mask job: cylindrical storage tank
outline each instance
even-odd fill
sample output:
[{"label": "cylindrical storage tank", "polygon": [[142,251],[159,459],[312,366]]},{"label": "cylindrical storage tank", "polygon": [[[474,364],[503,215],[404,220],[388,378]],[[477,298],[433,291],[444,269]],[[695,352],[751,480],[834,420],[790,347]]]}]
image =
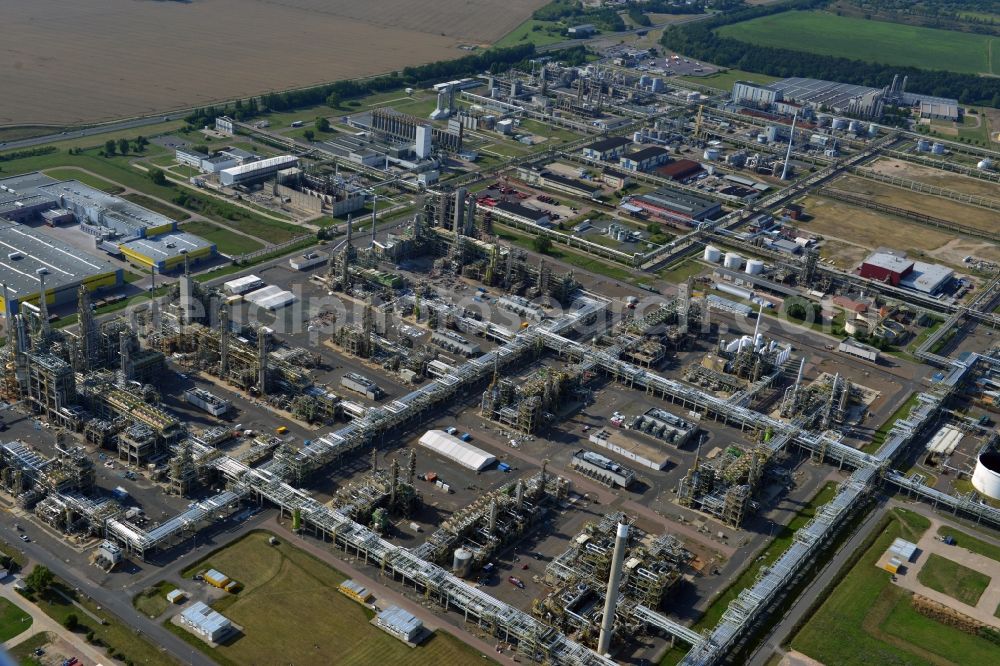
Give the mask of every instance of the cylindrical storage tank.
[{"label": "cylindrical storage tank", "polygon": [[834,118],[832,122],[832,128],[835,130],[844,130],[848,125],[848,120],[844,118]]},{"label": "cylindrical storage tank", "polygon": [[752,275],[758,275],[762,273],[764,266],[764,261],[757,259],[748,259],[745,269],[745,273]]},{"label": "cylindrical storage tank", "polygon": [[706,245],[703,255],[703,259],[708,262],[717,263],[720,261],[722,255],[721,250],[711,245]]},{"label": "cylindrical storage tank", "polygon": [[854,133],[858,133],[862,130],[862,126],[860,122],[856,120],[851,120],[848,128],[850,132]]},{"label": "cylindrical storage tank", "polygon": [[641,131],[637,131],[633,133],[633,142],[636,143],[642,143],[643,141],[643,136]]},{"label": "cylindrical storage tank", "polygon": [[719,159],[720,152],[718,148],[710,147],[704,150],[703,156],[704,160],[715,161]]},{"label": "cylindrical storage tank", "polygon": [[757,142],[760,143],[767,143],[767,136],[765,133],[761,133],[757,135]]},{"label": "cylindrical storage tank", "polygon": [[715,283],[714,288],[718,291],[746,300],[751,300],[753,296],[753,292],[747,289],[725,283]]},{"label": "cylindrical storage tank", "polygon": [[928,152],[930,148],[930,145],[927,139],[918,139],[916,147],[918,152]]},{"label": "cylindrical storage tank", "polygon": [[984,495],[993,499],[1000,499],[1000,452],[994,451],[988,451],[980,454],[972,478],[972,484],[975,489]]},{"label": "cylindrical storage tank", "polygon": [[816,117],[816,123],[818,127],[827,127],[831,124],[832,116],[825,114],[818,114]]},{"label": "cylindrical storage tank", "polygon": [[453,572],[458,576],[464,578],[468,576],[471,572],[473,554],[470,550],[460,547],[454,551],[453,564]]},{"label": "cylindrical storage tank", "polygon": [[868,128],[868,133],[869,137],[874,137],[878,135],[879,130],[879,126],[875,123],[871,123]]},{"label": "cylindrical storage tank", "polygon": [[931,147],[931,151],[933,154],[942,155],[945,153],[945,148],[944,144],[938,142],[934,142]]},{"label": "cylindrical storage tank", "polygon": [[726,252],[724,260],[724,267],[729,269],[738,270],[742,265],[743,259],[739,254],[732,252]]},{"label": "cylindrical storage tank", "polygon": [[977,163],[977,168],[981,170],[991,170],[993,166],[992,160],[988,158],[985,158]]},{"label": "cylindrical storage tank", "polygon": [[844,322],[844,331],[849,335],[861,334],[866,335],[870,332],[870,325],[865,320],[857,319],[849,320]]},{"label": "cylindrical storage tank", "polygon": [[768,141],[773,142],[778,141],[781,135],[781,128],[776,125],[770,125],[766,127],[765,133]]}]

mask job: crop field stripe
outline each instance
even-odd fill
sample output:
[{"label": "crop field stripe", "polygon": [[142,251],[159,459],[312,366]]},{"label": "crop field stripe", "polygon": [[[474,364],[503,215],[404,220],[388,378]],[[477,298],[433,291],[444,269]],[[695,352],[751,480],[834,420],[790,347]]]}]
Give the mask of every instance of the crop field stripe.
[{"label": "crop field stripe", "polygon": [[893,65],[912,66],[930,70],[944,70],[962,73],[981,74],[999,70],[996,49],[991,49],[990,36],[838,16],[824,12],[814,11],[807,12],[791,11],[726,26],[719,29],[718,35],[750,43]]}]

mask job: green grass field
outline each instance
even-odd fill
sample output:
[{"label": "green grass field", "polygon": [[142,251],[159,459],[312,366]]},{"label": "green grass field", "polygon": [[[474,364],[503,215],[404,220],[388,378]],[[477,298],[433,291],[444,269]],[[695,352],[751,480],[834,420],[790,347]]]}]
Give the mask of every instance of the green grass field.
[{"label": "green grass field", "polygon": [[681,76],[680,79],[724,91],[730,91],[736,81],[750,81],[762,84],[767,84],[778,80],[780,78],[736,69],[728,69],[706,76]]},{"label": "green grass field", "polygon": [[974,607],[990,582],[990,577],[955,562],[937,554],[931,553],[918,574],[918,580],[923,584],[932,589],[947,595],[963,603]]},{"label": "green grass field", "polygon": [[[975,74],[1000,74],[1000,38],[995,37],[839,16],[819,11],[789,11],[723,27],[718,30],[719,35],[755,44],[887,64]],[[993,44],[991,62],[990,47],[991,40]]]},{"label": "green grass field", "polygon": [[963,664],[994,663],[997,648],[987,640],[970,635],[921,615],[911,607],[911,593],[892,584],[888,573],[874,565],[897,536],[915,542],[930,526],[928,519],[903,509],[895,509],[889,513],[891,519],[869,548],[840,582],[791,642],[791,648],[827,664],[842,666],[897,665]]},{"label": "green grass field", "polygon": [[561,34],[562,26],[552,22],[529,19],[499,40],[493,46],[500,47],[514,46],[527,43],[533,43],[538,46],[567,41],[567,37]]},{"label": "green grass field", "polygon": [[124,190],[122,187],[107,180],[73,168],[53,168],[44,170],[45,175],[58,180],[76,180],[90,186],[105,192],[116,194]]},{"label": "green grass field", "polygon": [[201,221],[192,221],[180,226],[181,230],[197,235],[215,244],[219,252],[230,256],[239,255],[260,249],[264,245],[228,229],[213,224]]},{"label": "green grass field", "polygon": [[133,598],[133,606],[142,613],[150,617],[155,618],[172,605],[165,596],[176,588],[176,586],[166,581],[161,581],[156,584],[142,591]]},{"label": "green grass field", "polygon": [[0,598],[0,642],[3,642],[16,636],[27,630],[32,625],[32,617],[8,600],[4,598]]},{"label": "green grass field", "polygon": [[333,663],[345,666],[367,666],[373,664],[482,664],[495,663],[448,634],[440,632],[417,648],[411,648],[369,624],[372,612],[338,592],[336,588],[346,578],[339,571],[287,543],[283,536],[278,547],[267,544],[268,534],[257,532],[249,535],[186,570],[185,575],[211,567],[235,576],[244,588],[239,594],[225,597],[212,605],[244,628],[244,634],[229,644],[212,649],[180,628],[167,625],[222,664],[288,664]]},{"label": "green grass field", "polygon": [[1000,547],[981,540],[965,532],[946,526],[941,526],[938,530],[938,535],[943,536],[949,535],[955,538],[956,543],[955,547],[964,548],[972,552],[1000,562]]},{"label": "green grass field", "polygon": [[145,195],[136,193],[122,195],[122,198],[178,221],[183,221],[190,218],[190,214],[184,210]]}]

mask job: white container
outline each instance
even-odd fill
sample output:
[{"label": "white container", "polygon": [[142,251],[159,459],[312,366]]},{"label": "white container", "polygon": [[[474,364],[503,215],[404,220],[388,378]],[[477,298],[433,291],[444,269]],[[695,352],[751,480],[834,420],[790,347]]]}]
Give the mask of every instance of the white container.
[{"label": "white container", "polygon": [[734,252],[726,252],[723,267],[734,270],[738,270],[742,266],[743,260],[741,256]]},{"label": "white container", "polygon": [[713,263],[717,263],[720,261],[722,254],[720,249],[715,247],[711,245],[706,245],[703,255],[703,260]]},{"label": "white container", "polygon": [[750,275],[758,275],[762,273],[764,268],[764,261],[757,259],[748,259],[745,269],[745,272]]},{"label": "white container", "polygon": [[972,484],[977,491],[993,499],[1000,499],[1000,453],[991,451],[980,454],[972,478]]}]

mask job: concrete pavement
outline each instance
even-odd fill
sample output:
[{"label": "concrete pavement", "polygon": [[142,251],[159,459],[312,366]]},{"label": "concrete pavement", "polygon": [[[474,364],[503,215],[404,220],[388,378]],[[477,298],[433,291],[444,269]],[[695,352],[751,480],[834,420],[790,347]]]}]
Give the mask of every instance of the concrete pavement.
[{"label": "concrete pavement", "polygon": [[53,633],[71,646],[76,652],[76,656],[81,659],[83,664],[92,664],[113,663],[102,650],[90,645],[79,635],[67,630],[47,615],[36,605],[25,598],[14,589],[14,576],[9,576],[0,586],[0,596],[6,599],[31,616],[33,622],[22,633],[6,641],[3,645],[4,649],[10,649],[37,633],[45,631]]}]

